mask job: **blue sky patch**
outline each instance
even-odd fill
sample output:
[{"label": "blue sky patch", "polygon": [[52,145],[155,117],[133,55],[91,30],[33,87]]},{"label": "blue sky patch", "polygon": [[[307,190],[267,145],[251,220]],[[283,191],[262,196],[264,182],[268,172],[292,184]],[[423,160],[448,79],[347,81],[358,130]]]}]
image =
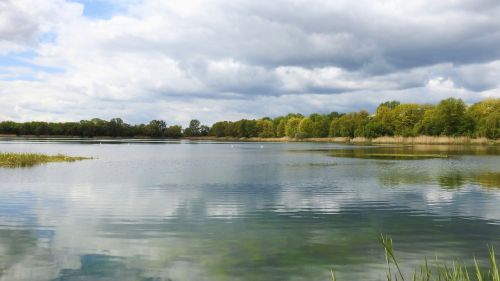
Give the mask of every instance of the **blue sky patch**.
[{"label": "blue sky patch", "polygon": [[[126,11],[126,4],[133,1],[117,1],[95,0],[73,0],[73,1],[84,5],[84,11],[83,13],[85,17],[97,19],[108,19],[117,14],[122,13]],[[133,2],[139,2],[138,0]]]},{"label": "blue sky patch", "polygon": [[[33,51],[26,51],[18,53],[13,53],[6,55],[0,55],[0,80],[7,81],[15,81],[19,80],[28,81],[35,81],[39,80],[36,76],[40,73],[57,73],[64,72],[64,68],[49,67],[45,66],[37,65],[31,62],[38,55]],[[15,71],[20,68],[24,68],[29,69],[26,71]]]}]

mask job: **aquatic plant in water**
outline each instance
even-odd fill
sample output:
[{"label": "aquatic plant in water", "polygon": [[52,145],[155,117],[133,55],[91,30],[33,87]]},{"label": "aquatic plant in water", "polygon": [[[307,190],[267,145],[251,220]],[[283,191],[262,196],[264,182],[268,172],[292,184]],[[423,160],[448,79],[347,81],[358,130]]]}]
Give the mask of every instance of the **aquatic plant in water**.
[{"label": "aquatic plant in water", "polygon": [[28,167],[40,164],[54,162],[71,162],[88,159],[93,159],[88,157],[74,157],[61,154],[53,155],[49,155],[34,153],[0,153],[0,167],[8,167],[12,168],[17,167]]},{"label": "aquatic plant in water", "polygon": [[[429,266],[426,259],[425,263],[413,272],[408,279],[406,274],[402,272],[395,254],[392,239],[388,236],[380,234],[379,241],[382,246],[383,246],[385,254],[385,258],[387,266],[387,272],[386,276],[388,281],[403,281],[407,280],[416,281],[491,281],[500,281],[499,271],[494,250],[492,246],[488,248],[489,254],[490,268],[486,270],[480,268],[475,257],[474,260],[474,268],[472,273],[469,273],[468,268],[465,264],[458,261],[452,263],[452,265],[438,264],[433,268]],[[331,276],[333,281],[337,281],[335,270],[331,270]]]}]

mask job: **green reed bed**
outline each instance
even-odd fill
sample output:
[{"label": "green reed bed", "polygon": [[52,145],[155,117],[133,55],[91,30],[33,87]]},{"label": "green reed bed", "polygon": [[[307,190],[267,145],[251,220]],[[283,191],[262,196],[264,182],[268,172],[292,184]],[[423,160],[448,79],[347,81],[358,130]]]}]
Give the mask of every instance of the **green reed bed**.
[{"label": "green reed bed", "polygon": [[86,157],[77,157],[69,156],[61,154],[53,155],[49,155],[34,153],[0,153],[0,167],[28,167],[40,164],[55,162],[71,162],[83,160],[88,159],[93,159]]},{"label": "green reed bed", "polygon": [[[493,247],[489,247],[489,256],[490,268],[480,268],[475,258],[473,267],[469,267],[464,263],[457,261],[454,262],[450,265],[437,263],[434,267],[429,266],[427,259],[422,266],[409,274],[402,271],[395,255],[392,239],[387,236],[381,235],[379,238],[379,243],[383,246],[385,253],[385,261],[387,265],[387,272],[386,276],[388,281],[403,281],[407,280],[416,281],[500,281],[499,271]],[[337,280],[335,272],[332,269],[331,273],[333,281]]]}]

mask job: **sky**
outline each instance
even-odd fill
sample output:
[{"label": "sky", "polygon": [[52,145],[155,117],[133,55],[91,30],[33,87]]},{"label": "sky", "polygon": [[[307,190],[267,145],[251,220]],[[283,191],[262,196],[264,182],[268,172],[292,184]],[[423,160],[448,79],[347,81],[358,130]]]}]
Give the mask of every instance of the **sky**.
[{"label": "sky", "polygon": [[413,1],[397,0],[276,0],[270,1],[238,0],[0,0],[0,120],[28,121],[33,120],[56,121],[78,121],[83,119],[120,117],[127,123],[141,123],[160,118],[170,124],[186,125],[192,118],[209,125],[216,121],[283,115],[292,112],[310,113],[349,112],[364,109],[372,111],[382,102],[389,100],[405,102],[434,103],[449,97],[461,98],[469,104],[491,97],[500,98],[500,0],[418,0]]}]

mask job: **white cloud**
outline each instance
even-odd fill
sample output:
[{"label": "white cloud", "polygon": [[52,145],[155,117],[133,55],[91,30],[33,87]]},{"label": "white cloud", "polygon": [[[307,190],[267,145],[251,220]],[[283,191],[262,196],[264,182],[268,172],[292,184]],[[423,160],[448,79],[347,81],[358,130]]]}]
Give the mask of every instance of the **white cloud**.
[{"label": "white cloud", "polygon": [[39,38],[45,33],[54,31],[59,26],[65,25],[77,18],[81,15],[83,7],[79,4],[66,2],[63,0],[40,0],[36,1],[22,0],[17,0],[13,1],[7,0],[2,0],[0,3],[0,54],[25,50],[37,46]]},{"label": "white cloud", "polygon": [[76,120],[95,117],[106,118],[121,117],[130,122],[145,122],[156,117],[186,124],[189,119],[196,118],[208,123],[221,119],[247,118],[296,112],[371,109],[388,98],[404,101],[433,102],[449,96],[461,97],[470,103],[485,97],[500,97],[498,77],[500,73],[500,36],[497,31],[500,21],[500,5],[495,1],[443,1],[439,3],[388,1],[377,3],[370,1],[275,1],[266,3],[242,0],[234,1],[167,1],[149,0],[127,2],[123,12],[106,19],[84,17],[82,4],[62,0],[18,1],[2,0],[0,6],[0,53],[15,59],[20,50],[35,53],[24,65],[0,65],[0,105],[4,108],[1,119],[30,120]]}]

